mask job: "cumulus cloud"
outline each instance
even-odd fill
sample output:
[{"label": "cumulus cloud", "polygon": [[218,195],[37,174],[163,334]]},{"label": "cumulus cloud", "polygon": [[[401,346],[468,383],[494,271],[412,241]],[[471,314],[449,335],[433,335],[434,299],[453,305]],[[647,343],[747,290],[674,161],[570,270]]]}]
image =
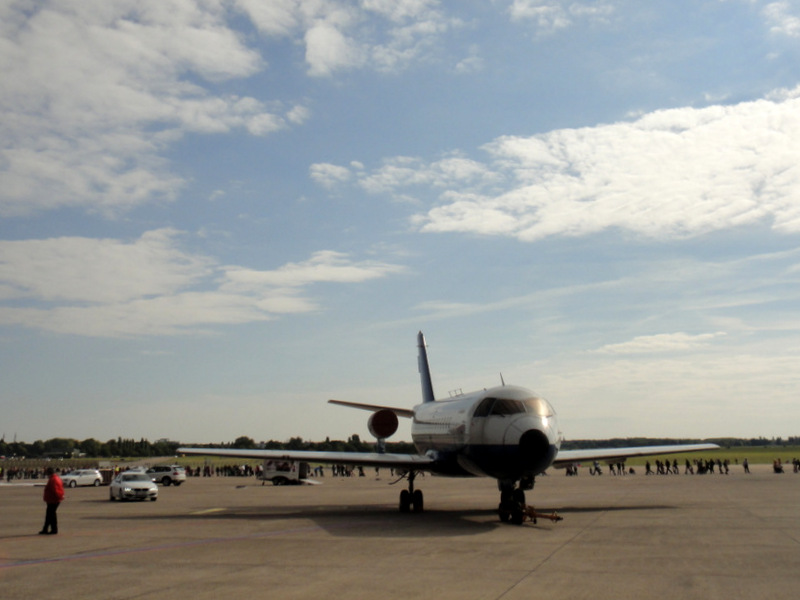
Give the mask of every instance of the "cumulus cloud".
[{"label": "cumulus cloud", "polygon": [[413,190],[419,198],[439,194],[435,207],[412,218],[415,225],[426,232],[463,232],[511,236],[527,242],[555,235],[580,236],[614,228],[653,238],[684,238],[722,229],[766,222],[780,232],[800,232],[800,168],[795,157],[800,156],[800,88],[769,95],[767,99],[731,105],[664,110],[646,114],[637,120],[577,129],[563,129],[529,137],[503,136],[483,146],[489,160],[481,162],[458,155],[429,163],[417,158],[401,157],[385,160],[382,166],[357,174],[357,184],[367,191],[403,198]]},{"label": "cumulus cloud", "polygon": [[375,261],[354,261],[348,255],[332,251],[318,251],[306,261],[280,266],[273,270],[260,270],[234,265],[221,265],[210,257],[191,253],[181,248],[180,243],[185,234],[171,229],[149,231],[135,241],[70,237],[39,240],[0,241],[0,324],[21,326],[60,333],[105,337],[184,334],[200,332],[220,324],[237,324],[267,320],[282,314],[301,313],[320,309],[319,303],[308,297],[310,287],[319,283],[355,284],[403,271],[401,266]]},{"label": "cumulus cloud", "polygon": [[309,75],[327,77],[341,70],[363,67],[385,70],[406,66],[457,22],[444,16],[434,0],[366,1],[360,4],[336,0],[305,2],[298,0],[162,1],[47,0],[37,3],[15,2],[0,5],[0,109],[4,114],[0,127],[0,216],[21,216],[62,207],[79,207],[113,216],[147,202],[175,199],[185,184],[163,157],[171,145],[187,133],[226,133],[237,130],[260,137],[305,122],[311,117],[307,106],[279,100],[266,101],[224,93],[219,85],[227,80],[250,77],[268,67],[268,62],[234,27],[236,20],[246,15],[266,37],[287,37],[304,45]]},{"label": "cumulus cloud", "polygon": [[122,1],[110,4],[101,0],[5,4],[0,10],[2,49],[0,53],[0,106],[4,114],[0,126],[0,215],[21,215],[62,206],[82,206],[112,213],[155,199],[172,199],[184,183],[161,157],[165,149],[185,132],[218,133],[239,129],[262,136],[287,126],[284,119],[255,98],[213,94],[207,84],[251,76],[265,66],[259,54],[245,45],[238,34],[226,25],[227,11],[223,3],[151,2]]}]

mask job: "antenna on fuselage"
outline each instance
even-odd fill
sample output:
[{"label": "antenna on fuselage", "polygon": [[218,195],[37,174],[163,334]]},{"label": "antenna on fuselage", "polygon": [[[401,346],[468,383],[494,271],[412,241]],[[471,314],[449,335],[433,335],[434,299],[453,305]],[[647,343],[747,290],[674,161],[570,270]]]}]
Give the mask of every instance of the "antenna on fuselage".
[{"label": "antenna on fuselage", "polygon": [[421,330],[417,335],[418,353],[418,367],[421,379],[422,397],[424,403],[435,401],[430,370],[427,354],[425,338]]},{"label": "antenna on fuselage", "polygon": [[501,385],[504,387],[506,386],[502,372],[500,372]]}]

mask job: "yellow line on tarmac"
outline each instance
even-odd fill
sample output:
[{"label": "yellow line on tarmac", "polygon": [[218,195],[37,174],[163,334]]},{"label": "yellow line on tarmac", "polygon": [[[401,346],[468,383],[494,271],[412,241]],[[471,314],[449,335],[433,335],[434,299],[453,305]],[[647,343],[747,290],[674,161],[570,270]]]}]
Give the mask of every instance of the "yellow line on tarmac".
[{"label": "yellow line on tarmac", "polygon": [[211,508],[209,509],[205,509],[203,510],[190,513],[190,514],[195,515],[199,515],[212,513],[224,511],[226,509],[222,508]]}]

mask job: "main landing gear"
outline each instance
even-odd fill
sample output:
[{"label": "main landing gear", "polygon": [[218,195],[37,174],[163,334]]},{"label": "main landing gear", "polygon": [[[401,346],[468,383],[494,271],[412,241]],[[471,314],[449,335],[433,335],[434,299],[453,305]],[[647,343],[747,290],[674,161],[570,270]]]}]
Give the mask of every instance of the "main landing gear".
[{"label": "main landing gear", "polygon": [[419,513],[423,512],[424,506],[422,490],[414,490],[414,480],[416,475],[416,471],[409,471],[406,476],[408,480],[408,489],[400,492],[399,507],[400,512],[407,513],[413,511]]}]

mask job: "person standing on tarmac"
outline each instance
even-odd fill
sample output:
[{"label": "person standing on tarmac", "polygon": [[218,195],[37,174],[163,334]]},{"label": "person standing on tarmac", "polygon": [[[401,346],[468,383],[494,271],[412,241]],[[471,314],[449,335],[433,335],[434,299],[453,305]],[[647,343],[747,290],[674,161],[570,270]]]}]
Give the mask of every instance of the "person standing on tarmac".
[{"label": "person standing on tarmac", "polygon": [[64,492],[62,480],[51,466],[45,470],[48,477],[48,481],[44,488],[43,499],[47,506],[45,521],[43,528],[39,533],[40,535],[49,534],[58,534],[58,529],[57,516],[56,512],[60,504],[64,499]]}]

